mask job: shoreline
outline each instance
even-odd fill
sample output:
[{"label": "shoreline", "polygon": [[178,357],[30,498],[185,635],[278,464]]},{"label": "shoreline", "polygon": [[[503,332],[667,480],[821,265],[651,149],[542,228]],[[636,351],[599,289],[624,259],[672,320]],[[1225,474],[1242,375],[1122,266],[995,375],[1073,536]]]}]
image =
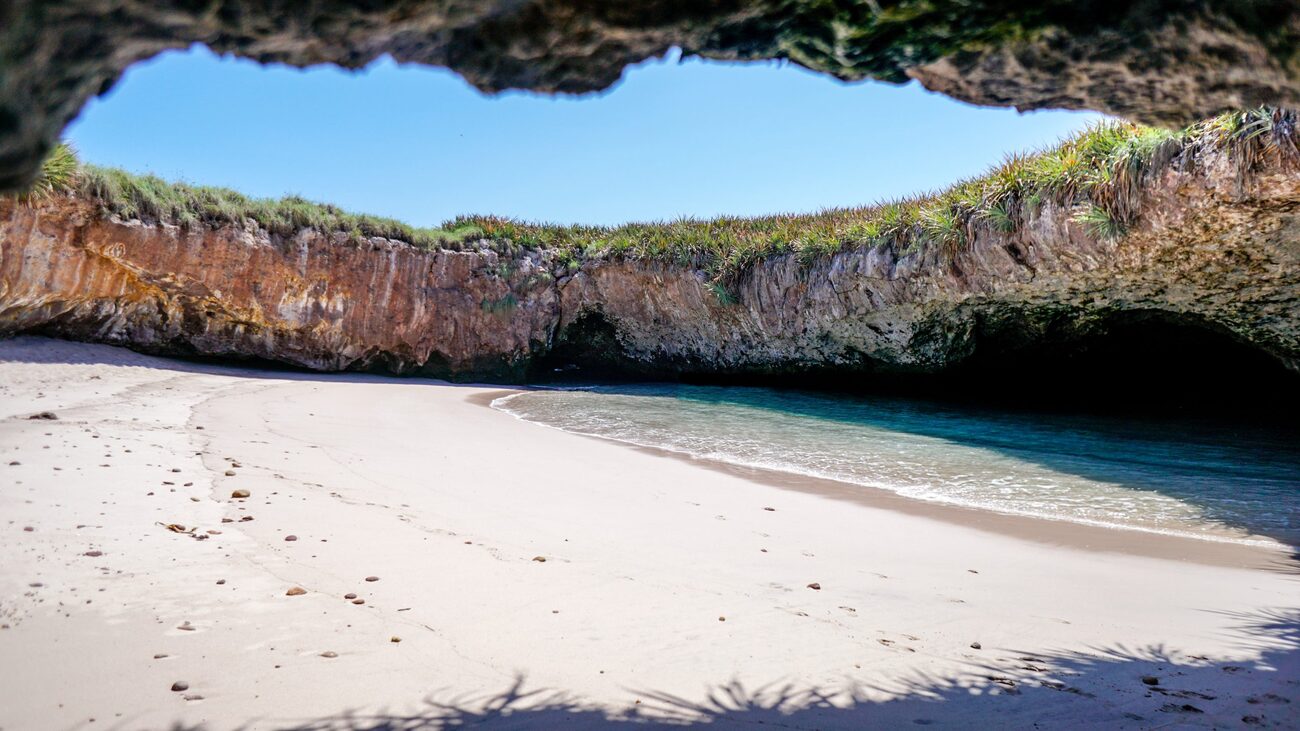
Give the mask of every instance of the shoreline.
[{"label": "shoreline", "polygon": [[969,519],[935,520],[928,504],[916,515],[825,493],[846,486],[797,480],[799,490],[765,483],[755,475],[546,428],[479,405],[501,388],[351,374],[333,376],[200,366],[97,345],[18,337],[0,342],[0,601],[0,656],[11,660],[0,688],[0,727],[7,729],[139,729],[349,731],[359,728],[607,729],[776,727],[823,731],[912,725],[1138,729],[1174,725],[1228,727],[1250,715],[1267,728],[1300,724],[1300,611],[1297,567],[1241,567],[1025,541]]},{"label": "shoreline", "polygon": [[1250,535],[1251,543],[1158,532],[1137,527],[1096,525],[1069,520],[1003,512],[991,509],[907,497],[884,489],[816,476],[726,462],[659,447],[638,444],[596,434],[575,432],[524,418],[493,405],[496,400],[536,389],[510,388],[466,396],[466,400],[536,426],[617,445],[643,453],[676,460],[765,485],[859,505],[868,508],[899,513],[1051,546],[1219,566],[1272,570],[1289,565],[1298,548],[1265,536]]}]

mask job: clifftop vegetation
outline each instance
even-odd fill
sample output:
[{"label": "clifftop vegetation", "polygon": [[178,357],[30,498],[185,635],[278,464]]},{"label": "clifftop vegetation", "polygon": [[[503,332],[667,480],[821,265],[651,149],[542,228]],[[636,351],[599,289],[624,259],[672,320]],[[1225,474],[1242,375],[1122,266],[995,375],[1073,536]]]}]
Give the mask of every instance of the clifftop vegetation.
[{"label": "clifftop vegetation", "polygon": [[747,218],[686,219],[605,227],[548,225],[492,216],[461,216],[435,229],[414,227],[392,219],[353,213],[297,197],[253,199],[230,189],[193,185],[81,163],[68,145],[62,144],[46,160],[36,184],[24,196],[30,199],[69,193],[97,203],[105,214],[184,227],[242,225],[249,219],[273,235],[291,236],[306,228],[355,240],[380,237],[427,249],[487,246],[507,254],[546,248],[573,267],[588,259],[619,257],[668,261],[700,268],[723,283],[762,258],[793,253],[808,263],[839,251],[861,247],[890,247],[901,256],[933,247],[952,253],[964,245],[977,229],[1013,232],[1038,208],[1049,201],[1075,210],[1074,220],[1098,238],[1120,237],[1136,220],[1143,182],[1192,148],[1227,149],[1243,172],[1264,155],[1280,155],[1291,164],[1299,164],[1295,111],[1262,108],[1222,115],[1177,131],[1120,122],[1101,123],[1048,150],[1012,156],[983,175],[933,193],[868,206]]}]

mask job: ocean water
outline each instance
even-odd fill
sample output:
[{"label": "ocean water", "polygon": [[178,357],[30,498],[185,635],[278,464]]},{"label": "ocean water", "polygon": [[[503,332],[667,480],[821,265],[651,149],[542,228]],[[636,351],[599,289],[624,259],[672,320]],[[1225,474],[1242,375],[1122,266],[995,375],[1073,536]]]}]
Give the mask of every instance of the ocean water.
[{"label": "ocean water", "polygon": [[998,411],[895,398],[861,397],[765,388],[653,384],[534,390],[497,399],[492,406],[527,421],[565,430],[722,462],[826,478],[923,500],[1065,521],[1242,543],[1281,542],[1300,547],[1300,449],[1294,432],[1245,427]]}]

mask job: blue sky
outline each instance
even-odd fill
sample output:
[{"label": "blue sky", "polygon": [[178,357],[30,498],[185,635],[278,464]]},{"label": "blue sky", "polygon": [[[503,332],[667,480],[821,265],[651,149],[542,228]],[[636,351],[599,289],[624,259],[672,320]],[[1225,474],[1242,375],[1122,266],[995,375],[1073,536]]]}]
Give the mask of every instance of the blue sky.
[{"label": "blue sky", "polygon": [[572,97],[551,97],[515,92],[483,96],[450,71],[378,61],[362,72],[260,66],[200,49],[169,53],[132,68],[110,94],[91,103],[66,134],[88,161],[190,182],[226,186],[257,196],[301,195],[357,211],[393,216],[417,225],[435,225],[458,214],[488,213],[542,221],[601,224],[723,214],[746,215],[857,205],[933,189],[984,171],[1009,152],[1042,147],[1099,118],[1094,114],[1062,112],[1025,113],[968,106],[911,85],[900,87],[873,82],[846,84],[789,65],[651,61],[629,70],[620,84],[606,93]]}]

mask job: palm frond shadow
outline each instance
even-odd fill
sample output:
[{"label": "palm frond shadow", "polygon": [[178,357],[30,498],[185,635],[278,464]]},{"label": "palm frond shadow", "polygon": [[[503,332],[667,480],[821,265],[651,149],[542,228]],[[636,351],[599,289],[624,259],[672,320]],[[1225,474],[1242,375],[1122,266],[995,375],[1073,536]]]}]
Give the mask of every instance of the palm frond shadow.
[{"label": "palm frond shadow", "polygon": [[[1277,608],[1246,612],[1218,612],[1233,621],[1229,631],[1239,658],[1214,659],[1159,644],[1135,647],[1118,644],[1055,652],[999,651],[991,661],[971,664],[967,672],[953,678],[920,671],[901,678],[848,679],[837,685],[803,687],[787,681],[752,687],[734,679],[714,686],[699,701],[664,691],[629,689],[628,701],[619,707],[591,702],[569,691],[527,687],[527,678],[521,673],[500,693],[447,695],[445,691],[432,691],[415,712],[346,713],[309,720],[257,720],[256,727],[298,731],[429,731],[440,729],[530,730],[535,729],[655,729],[730,728],[835,729],[896,728],[934,725],[946,728],[1028,727],[1121,728],[1255,726],[1277,728],[1300,728],[1300,608]],[[204,731],[205,726],[177,726],[172,731]]]}]

